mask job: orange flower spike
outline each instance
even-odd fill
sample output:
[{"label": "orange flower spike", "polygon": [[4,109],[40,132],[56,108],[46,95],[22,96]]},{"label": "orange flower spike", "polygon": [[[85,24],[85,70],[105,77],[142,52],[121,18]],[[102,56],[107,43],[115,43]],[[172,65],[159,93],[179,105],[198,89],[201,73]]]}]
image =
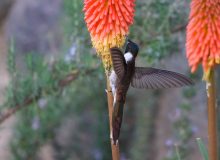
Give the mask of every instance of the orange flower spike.
[{"label": "orange flower spike", "polygon": [[191,5],[190,19],[187,28],[186,48],[186,52],[190,67],[192,72],[196,72],[195,71],[201,62],[204,69],[204,78],[205,80],[209,80],[210,69],[214,67],[216,64],[220,64],[220,0],[192,0]]},{"label": "orange flower spike", "polygon": [[85,19],[92,41],[94,48],[96,48],[98,55],[101,56],[104,66],[106,70],[110,70],[112,66],[111,57],[109,51],[110,47],[122,47],[124,44],[127,35],[129,31],[129,26],[133,23],[134,15],[135,0],[84,0],[84,5]]}]

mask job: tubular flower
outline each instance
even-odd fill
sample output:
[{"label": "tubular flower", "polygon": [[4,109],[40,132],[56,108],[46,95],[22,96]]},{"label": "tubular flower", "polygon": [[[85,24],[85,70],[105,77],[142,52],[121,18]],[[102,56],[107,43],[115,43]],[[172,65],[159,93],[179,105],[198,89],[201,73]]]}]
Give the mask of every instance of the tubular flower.
[{"label": "tubular flower", "polygon": [[191,71],[194,72],[197,68],[199,63],[203,63],[202,64],[204,71],[204,79],[207,80],[209,79],[210,69],[214,67],[215,65],[220,63],[220,0],[192,0],[191,5],[190,21],[187,27],[187,35],[186,52],[189,63],[191,67]]},{"label": "tubular flower", "polygon": [[84,3],[85,20],[91,37],[92,43],[98,54],[102,59],[104,66],[106,70],[110,70],[112,63],[110,54],[109,49],[112,47],[117,47],[121,48],[124,45],[126,37],[129,31],[129,26],[133,23],[134,13],[135,0],[85,0]]}]

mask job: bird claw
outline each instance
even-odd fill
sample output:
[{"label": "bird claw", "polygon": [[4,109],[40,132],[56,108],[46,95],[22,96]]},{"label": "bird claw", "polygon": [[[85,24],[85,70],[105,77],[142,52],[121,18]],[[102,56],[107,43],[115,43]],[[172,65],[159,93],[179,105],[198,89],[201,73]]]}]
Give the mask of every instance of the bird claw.
[{"label": "bird claw", "polygon": [[113,91],[105,89],[106,94],[107,93],[111,93]]},{"label": "bird claw", "polygon": [[113,139],[112,141],[115,146],[118,146],[119,142],[118,140],[114,141]]},{"label": "bird claw", "polygon": [[111,131],[110,135],[110,139],[112,143],[113,144],[117,146],[118,146],[119,140],[118,142],[118,138],[115,142],[113,139],[113,133]]},{"label": "bird claw", "polygon": [[113,138],[113,133],[111,131],[110,136],[111,141]]},{"label": "bird claw", "polygon": [[116,142],[116,146],[118,146],[119,141],[117,139]]}]

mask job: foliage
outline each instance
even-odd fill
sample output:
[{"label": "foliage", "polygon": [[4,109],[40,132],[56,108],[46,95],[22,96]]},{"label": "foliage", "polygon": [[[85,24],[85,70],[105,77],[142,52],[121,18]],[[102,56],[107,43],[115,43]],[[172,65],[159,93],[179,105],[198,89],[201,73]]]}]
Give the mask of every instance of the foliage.
[{"label": "foliage", "polygon": [[[59,55],[52,63],[47,59],[36,54],[30,53],[26,56],[23,68],[25,68],[24,73],[16,63],[16,49],[11,46],[8,61],[8,68],[12,79],[7,91],[7,100],[2,109],[6,106],[12,107],[18,104],[22,105],[26,98],[30,97],[34,98],[34,102],[22,110],[19,115],[19,119],[15,129],[15,137],[12,142],[11,148],[14,155],[14,159],[38,159],[38,155],[40,148],[46,144],[53,146],[55,159],[102,159],[109,160],[111,156],[109,141],[108,117],[106,104],[104,72],[98,59],[91,48],[90,38],[84,23],[83,15],[82,11],[83,1],[75,0],[64,0],[64,11],[62,16],[61,25],[63,29],[63,47]],[[163,58],[168,57],[172,53],[180,51],[179,41],[181,41],[184,33],[177,28],[185,24],[187,11],[181,9],[189,3],[178,0],[152,0],[148,1],[142,0],[137,1],[135,23],[132,27],[129,37],[140,45],[142,62],[146,62],[150,65],[156,64]],[[141,96],[136,96],[136,91],[131,91],[128,96],[128,100],[126,110],[124,123],[122,129],[121,142],[122,156],[131,159],[146,159],[151,157],[153,149],[149,141],[153,139],[155,116],[158,110],[156,100],[160,94],[157,92],[146,93]],[[186,156],[188,152],[183,142],[188,142],[191,136],[191,129],[186,115],[190,110],[191,106],[184,102],[179,108],[185,113],[173,125],[177,138],[181,143],[179,149],[181,158]],[[70,73],[74,73],[79,70],[78,78],[67,87],[60,88],[59,81]],[[194,90],[185,90],[184,95],[185,99],[189,99],[196,94]],[[60,142],[59,137],[64,132],[70,134],[66,141]],[[94,72],[88,74],[87,69],[95,68]]]},{"label": "foliage", "polygon": [[[135,97],[134,95],[135,93],[131,92],[134,94],[130,95],[135,98],[132,99],[133,102],[132,105],[135,106],[135,112],[133,109],[132,111],[134,115],[133,126],[132,131],[133,129],[133,134],[130,132],[127,133],[132,135],[131,137],[133,138],[126,140],[131,142],[130,143],[129,150],[130,155],[130,159],[141,159],[144,157],[147,159],[152,159],[154,155],[152,155],[154,148],[151,143],[153,143],[155,131],[154,128],[154,120],[156,116],[158,109],[156,99],[153,97],[157,96],[157,93],[147,93],[141,96]],[[151,101],[146,101],[144,104],[142,100],[147,98],[151,96]],[[130,109],[132,106],[127,105]]]},{"label": "foliage", "polygon": [[[75,63],[71,64],[66,63],[64,60],[60,60],[51,66],[47,64],[43,58],[35,54],[28,54],[26,61],[26,73],[19,72],[19,70],[11,68],[15,62],[11,59],[9,66],[12,75],[16,75],[12,81],[15,82],[10,85],[7,92],[8,98],[5,104],[7,106],[23,105],[23,103],[27,98],[31,97],[34,99],[34,103],[29,106],[21,112],[20,118],[16,128],[15,134],[16,138],[12,143],[12,150],[17,160],[18,159],[30,159],[34,158],[40,146],[49,140],[54,138],[56,127],[62,122],[61,119],[71,113],[76,111],[80,114],[83,106],[87,105],[88,99],[96,99],[97,94],[101,94],[99,90],[94,89],[95,93],[91,97],[91,93],[85,88],[90,86],[91,81],[100,81],[102,84],[103,78],[99,74],[99,69],[93,73],[90,73],[90,78],[84,78],[86,73],[83,71],[89,68],[85,65],[77,68]],[[69,73],[73,72],[76,70],[80,70],[80,75],[71,87],[66,89],[58,88],[59,81]],[[90,103],[90,105],[98,106],[102,105],[106,102],[101,100],[99,105],[95,100],[94,103]],[[71,97],[75,97],[74,103],[73,105]],[[96,89],[99,85],[93,85]],[[82,88],[74,86],[84,86]],[[96,107],[93,108],[95,112]],[[89,54],[87,58],[89,59]]]},{"label": "foliage", "polygon": [[147,1],[141,0],[137,2],[136,11],[135,24],[132,26],[130,35],[134,41],[139,43],[141,47],[141,54],[148,63],[153,64],[159,60],[171,54],[179,51],[178,44],[180,40],[179,38],[184,36],[183,34],[179,35],[179,34],[184,32],[185,26],[187,22],[187,18],[188,11],[184,9],[184,10],[180,9],[188,7],[188,3],[186,1],[174,0],[151,0]]},{"label": "foliage", "polygon": [[199,147],[199,149],[202,155],[204,160],[208,160],[209,159],[208,156],[208,152],[204,144],[200,138],[197,138],[197,143]]},{"label": "foliage", "polygon": [[196,95],[196,91],[194,87],[190,87],[192,88],[188,88],[184,89],[182,93],[184,98],[182,104],[179,106],[178,106],[176,115],[177,114],[174,119],[173,126],[174,131],[176,138],[177,143],[175,147],[176,149],[174,150],[173,148],[172,153],[174,153],[164,159],[167,159],[165,160],[181,159],[188,159],[189,154],[191,149],[191,147],[189,144],[192,139],[193,131],[190,120],[188,116],[189,112],[191,111],[192,107],[188,101]]}]

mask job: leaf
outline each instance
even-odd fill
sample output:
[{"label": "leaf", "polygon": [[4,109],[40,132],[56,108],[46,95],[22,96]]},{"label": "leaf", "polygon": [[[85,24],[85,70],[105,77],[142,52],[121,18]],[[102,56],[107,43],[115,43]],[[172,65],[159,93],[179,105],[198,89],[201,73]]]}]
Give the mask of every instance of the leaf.
[{"label": "leaf", "polygon": [[203,159],[204,160],[209,160],[208,156],[208,152],[207,149],[204,144],[200,138],[195,139],[197,140],[197,143],[199,147],[199,149],[202,155]]},{"label": "leaf", "polygon": [[179,150],[177,145],[175,145],[176,154],[177,156],[177,160],[181,160]]}]

